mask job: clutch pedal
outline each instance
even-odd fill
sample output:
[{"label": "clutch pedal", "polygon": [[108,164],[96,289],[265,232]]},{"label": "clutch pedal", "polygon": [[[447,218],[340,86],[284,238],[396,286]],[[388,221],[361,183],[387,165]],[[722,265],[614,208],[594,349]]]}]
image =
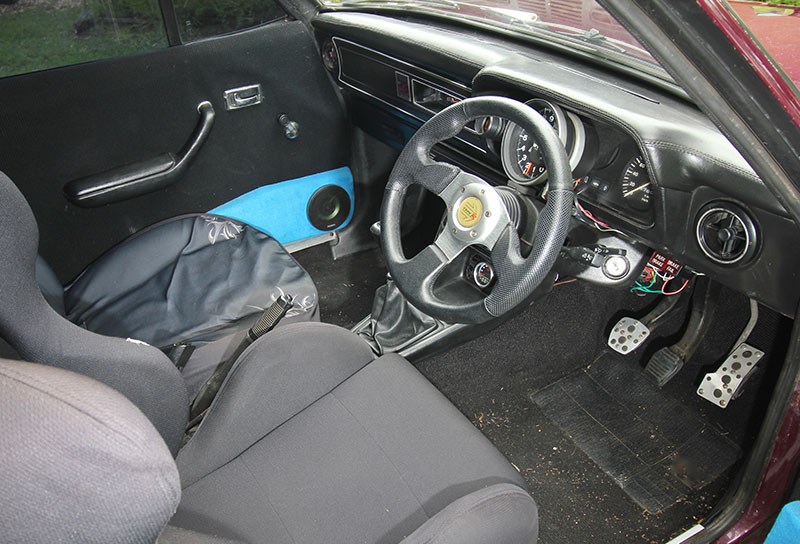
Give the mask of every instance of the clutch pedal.
[{"label": "clutch pedal", "polygon": [[624,355],[634,351],[642,345],[651,332],[647,325],[636,319],[629,317],[622,317],[612,329],[611,333],[608,340],[608,346],[612,349]]},{"label": "clutch pedal", "polygon": [[639,348],[650,335],[671,315],[680,308],[679,301],[683,299],[683,295],[679,296],[664,296],[660,301],[649,313],[640,320],[630,317],[623,317],[614,325],[609,336],[607,343],[610,348],[619,353],[625,355]]}]

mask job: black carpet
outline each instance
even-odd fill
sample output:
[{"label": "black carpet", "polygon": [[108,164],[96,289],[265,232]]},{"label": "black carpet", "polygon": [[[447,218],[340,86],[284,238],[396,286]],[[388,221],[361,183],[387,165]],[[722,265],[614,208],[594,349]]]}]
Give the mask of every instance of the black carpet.
[{"label": "black carpet", "polygon": [[[727,457],[722,467],[699,465],[694,459],[686,468],[701,467],[699,473],[680,472],[680,462],[670,469],[685,478],[679,500],[652,513],[632,499],[609,472],[603,470],[543,409],[531,401],[531,395],[569,376],[581,375],[604,352],[607,333],[623,314],[641,318],[655,302],[655,297],[640,298],[625,291],[610,290],[584,283],[562,285],[504,325],[471,342],[421,362],[416,366],[521,470],[540,509],[541,544],[584,542],[663,542],[708,514],[726,488],[730,474],[723,471],[732,461]],[[753,336],[763,336],[760,347],[772,355],[761,375],[752,377],[743,395],[723,411],[694,394],[701,374],[718,365],[748,319],[746,298],[726,290],[710,329],[699,350],[679,375],[662,390],[648,390],[656,414],[677,402],[692,414],[687,418],[712,435],[716,445],[720,435],[745,448],[756,433],[772,378],[776,374],[782,355],[770,345],[780,338],[783,321],[767,311]],[[652,352],[679,339],[686,311],[665,323],[640,351],[620,359],[616,367],[628,374],[639,374]],[[626,395],[624,388],[613,393],[620,398]]]},{"label": "black carpet", "polygon": [[386,271],[379,249],[373,249],[338,259],[334,262],[329,245],[325,244],[298,252],[292,255],[310,274],[318,289],[322,321],[349,328],[355,324],[370,313],[375,290],[385,282]]}]

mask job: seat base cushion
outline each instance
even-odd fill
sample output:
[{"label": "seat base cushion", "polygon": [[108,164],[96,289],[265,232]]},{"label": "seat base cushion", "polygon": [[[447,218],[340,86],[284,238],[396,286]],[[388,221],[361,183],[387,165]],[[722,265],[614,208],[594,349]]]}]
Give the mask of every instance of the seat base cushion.
[{"label": "seat base cushion", "polygon": [[247,326],[247,318],[253,319],[282,294],[292,295],[296,302],[285,318],[285,322],[318,320],[317,291],[310,276],[277,241],[256,229],[222,217],[210,215],[189,215],[169,219],[138,232],[99,258],[66,287],[64,299],[67,317],[73,322],[99,334],[140,340],[162,348],[181,341],[206,342],[225,337]]},{"label": "seat base cushion", "polygon": [[[457,499],[495,484],[511,484],[524,488],[524,480],[486,438],[409,363],[395,354],[351,365],[325,359],[326,353],[333,353],[337,345],[361,341],[347,331],[319,324],[285,327],[277,337],[253,345],[240,363],[250,366],[268,365],[270,355],[295,350],[278,375],[290,368],[297,381],[263,372],[257,383],[249,378],[247,388],[263,397],[307,398],[303,409],[287,411],[282,421],[266,423],[262,433],[253,434],[249,423],[250,440],[238,443],[217,467],[198,475],[197,468],[186,464],[201,457],[183,450],[177,459],[184,487],[182,502],[172,524],[247,542],[399,542]],[[191,444],[196,440],[234,445],[237,441],[225,436],[231,429],[211,423],[203,437],[203,425],[187,448],[203,450],[203,444]],[[237,407],[237,418],[242,416],[238,391],[224,386],[212,409],[227,410],[226,403]],[[302,376],[318,376],[320,367],[341,369],[339,378],[327,373],[307,386]],[[320,380],[332,385],[308,397],[305,390],[319,387]],[[369,357],[359,350],[351,358]],[[248,417],[261,418],[262,414],[254,410]],[[335,354],[338,358],[348,356],[348,350]],[[285,391],[290,382],[298,391]],[[314,328],[326,328],[322,335]]]}]

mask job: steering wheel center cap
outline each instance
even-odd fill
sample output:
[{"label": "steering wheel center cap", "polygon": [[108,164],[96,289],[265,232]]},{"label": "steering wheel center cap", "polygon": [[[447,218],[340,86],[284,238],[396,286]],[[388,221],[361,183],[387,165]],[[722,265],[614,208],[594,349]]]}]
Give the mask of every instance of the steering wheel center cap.
[{"label": "steering wheel center cap", "polygon": [[483,205],[480,199],[473,196],[471,196],[464,199],[459,206],[457,212],[457,219],[460,225],[465,228],[472,228],[480,221],[483,213]]}]

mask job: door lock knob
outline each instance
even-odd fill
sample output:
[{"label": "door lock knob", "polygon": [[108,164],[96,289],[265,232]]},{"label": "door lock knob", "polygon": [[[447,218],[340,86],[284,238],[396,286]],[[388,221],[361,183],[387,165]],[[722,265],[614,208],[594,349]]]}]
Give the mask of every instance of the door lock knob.
[{"label": "door lock knob", "polygon": [[278,118],[279,124],[284,127],[286,139],[287,138],[291,140],[298,138],[300,134],[300,126],[297,122],[292,120],[285,114],[281,114]]}]

